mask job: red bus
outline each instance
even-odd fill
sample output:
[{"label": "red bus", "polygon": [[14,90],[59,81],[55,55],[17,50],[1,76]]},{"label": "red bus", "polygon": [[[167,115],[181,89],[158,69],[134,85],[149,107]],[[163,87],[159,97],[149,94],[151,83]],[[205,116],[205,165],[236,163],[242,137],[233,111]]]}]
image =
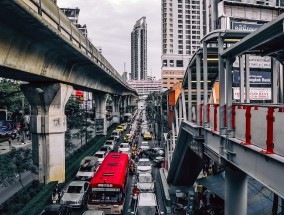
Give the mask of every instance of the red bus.
[{"label": "red bus", "polygon": [[122,214],[123,212],[124,202],[126,194],[127,185],[128,167],[128,163],[129,159],[127,154],[121,153],[116,153],[114,152],[107,155],[92,179],[90,182],[90,193],[88,201],[88,209],[103,210],[107,214]]}]

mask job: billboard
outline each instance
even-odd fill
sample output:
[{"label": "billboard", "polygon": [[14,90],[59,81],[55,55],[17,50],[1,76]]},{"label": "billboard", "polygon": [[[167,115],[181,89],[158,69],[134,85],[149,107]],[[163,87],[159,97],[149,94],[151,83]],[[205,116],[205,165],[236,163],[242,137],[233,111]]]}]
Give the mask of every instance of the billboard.
[{"label": "billboard", "polygon": [[261,24],[254,23],[244,22],[232,22],[232,29],[234,30],[249,31],[254,31],[261,27],[263,25]]},{"label": "billboard", "polygon": [[[252,88],[254,87],[250,88],[250,100],[271,100],[271,88]],[[238,87],[233,87],[233,99],[236,100],[240,100],[240,88]],[[244,97],[245,99],[245,96]]]},{"label": "billboard", "polygon": [[[249,55],[249,68],[256,68],[267,69],[271,69],[271,58],[267,56],[261,57],[263,56]],[[239,68],[239,59],[237,56],[234,63],[233,62],[233,67],[235,68]]]},{"label": "billboard", "polygon": [[95,119],[95,123],[96,135],[104,135],[104,119],[102,118],[97,118],[99,119]]},{"label": "billboard", "polygon": [[[250,84],[271,84],[271,72],[257,71],[250,71]],[[234,70],[233,73],[233,83],[238,84],[240,83],[240,72],[238,70]],[[244,80],[245,82],[245,79]]]}]

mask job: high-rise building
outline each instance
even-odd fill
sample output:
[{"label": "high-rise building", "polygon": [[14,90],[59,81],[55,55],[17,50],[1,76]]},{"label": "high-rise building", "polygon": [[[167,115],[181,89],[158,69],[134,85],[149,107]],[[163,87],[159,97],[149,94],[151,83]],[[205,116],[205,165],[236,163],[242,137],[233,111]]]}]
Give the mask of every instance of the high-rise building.
[{"label": "high-rise building", "polygon": [[199,41],[203,36],[203,32],[200,26],[204,23],[202,14],[203,6],[203,0],[162,0],[162,74],[163,88],[167,88],[175,84],[174,81],[182,79],[190,59],[193,54],[199,47]]},{"label": "high-rise building", "polygon": [[131,33],[131,79],[134,80],[143,80],[147,79],[147,28],[146,17],[143,17],[137,21],[133,28],[133,30]]}]

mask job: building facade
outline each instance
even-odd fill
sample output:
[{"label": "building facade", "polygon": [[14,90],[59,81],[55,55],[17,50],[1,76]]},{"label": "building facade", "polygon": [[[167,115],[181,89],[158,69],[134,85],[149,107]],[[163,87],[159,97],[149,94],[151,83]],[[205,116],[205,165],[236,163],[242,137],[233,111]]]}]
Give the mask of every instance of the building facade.
[{"label": "building facade", "polygon": [[131,80],[127,82],[130,86],[136,90],[140,98],[141,97],[146,97],[151,93],[155,92],[159,92],[161,91],[162,81],[160,80]]},{"label": "building facade", "polygon": [[131,79],[134,80],[143,80],[147,79],[147,28],[146,17],[143,17],[137,21],[133,28],[133,30],[131,33]]},{"label": "building facade", "polygon": [[[202,27],[204,23],[202,13],[203,15],[204,6],[203,1],[197,0],[162,0],[162,58],[162,74],[163,88],[168,88],[175,84],[174,79],[175,81],[178,74],[178,78],[183,77],[184,74],[190,59],[193,54],[199,47],[199,42],[203,35]],[[171,80],[171,73],[173,76]]]}]

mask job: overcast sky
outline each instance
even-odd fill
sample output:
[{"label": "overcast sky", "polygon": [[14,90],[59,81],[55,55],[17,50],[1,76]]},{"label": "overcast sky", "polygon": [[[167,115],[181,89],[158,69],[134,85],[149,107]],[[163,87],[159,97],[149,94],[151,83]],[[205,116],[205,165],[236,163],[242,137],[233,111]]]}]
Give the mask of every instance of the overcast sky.
[{"label": "overcast sky", "polygon": [[124,62],[126,62],[126,70],[129,74],[131,71],[131,32],[136,21],[143,16],[146,16],[147,27],[148,31],[148,75],[156,76],[156,79],[160,79],[161,75],[161,11],[160,0],[57,0],[59,7],[67,7],[71,8],[76,7],[80,8],[79,24],[87,24],[88,36],[96,47],[100,46],[104,56],[114,67],[121,75],[124,70]]}]

